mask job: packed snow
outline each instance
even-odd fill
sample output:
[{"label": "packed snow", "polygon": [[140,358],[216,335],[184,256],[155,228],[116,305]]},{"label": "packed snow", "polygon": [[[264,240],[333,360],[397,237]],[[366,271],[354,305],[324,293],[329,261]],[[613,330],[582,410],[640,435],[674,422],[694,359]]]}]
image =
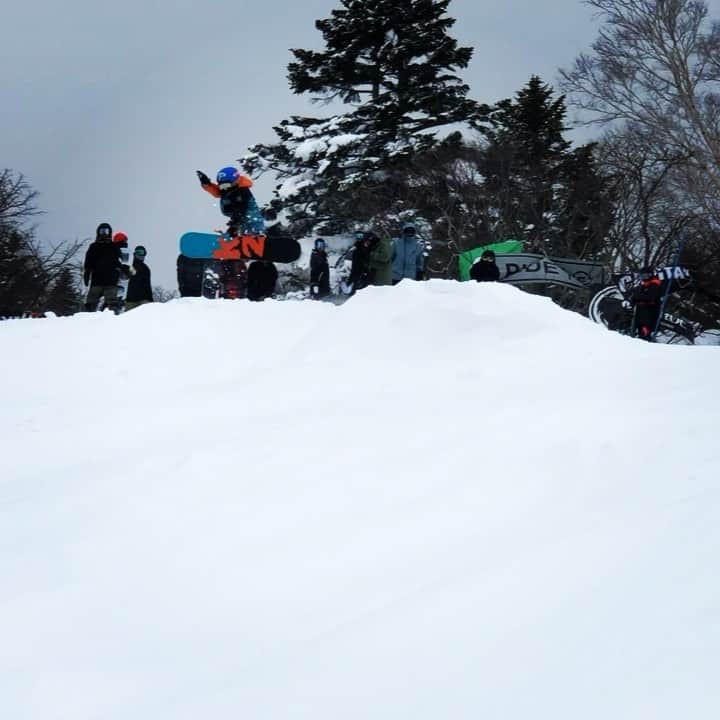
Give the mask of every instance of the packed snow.
[{"label": "packed snow", "polygon": [[720,717],[720,481],[717,433],[720,417],[720,348],[653,345],[611,333],[586,319],[505,284],[406,281],[395,287],[365,289],[341,306],[318,302],[180,300],[146,306],[117,317],[106,313],[0,323],[2,404],[0,419],[0,709],[7,720],[192,720],[203,718],[338,720],[529,720],[708,720]]}]

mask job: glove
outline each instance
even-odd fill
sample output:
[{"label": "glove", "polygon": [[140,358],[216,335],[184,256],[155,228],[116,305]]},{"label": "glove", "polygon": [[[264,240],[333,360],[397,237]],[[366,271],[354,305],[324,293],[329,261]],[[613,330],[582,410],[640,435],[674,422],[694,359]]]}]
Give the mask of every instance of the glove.
[{"label": "glove", "polygon": [[424,272],[421,270],[417,270],[416,273],[416,281],[420,281],[424,280]]},{"label": "glove", "polygon": [[202,186],[211,184],[211,182],[208,176],[201,171],[197,169],[196,173]]}]

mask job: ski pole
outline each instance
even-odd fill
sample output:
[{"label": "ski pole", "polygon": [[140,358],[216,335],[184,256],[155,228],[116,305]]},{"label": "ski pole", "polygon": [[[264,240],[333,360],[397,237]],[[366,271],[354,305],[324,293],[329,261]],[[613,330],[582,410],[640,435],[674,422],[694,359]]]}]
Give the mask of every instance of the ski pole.
[{"label": "ski pole", "polygon": [[651,335],[651,341],[654,341],[660,326],[667,300],[679,261],[680,256],[685,244],[687,236],[684,232],[679,243],[675,254],[671,271],[671,275],[669,279],[664,293],[661,302],[660,308],[654,329]]}]

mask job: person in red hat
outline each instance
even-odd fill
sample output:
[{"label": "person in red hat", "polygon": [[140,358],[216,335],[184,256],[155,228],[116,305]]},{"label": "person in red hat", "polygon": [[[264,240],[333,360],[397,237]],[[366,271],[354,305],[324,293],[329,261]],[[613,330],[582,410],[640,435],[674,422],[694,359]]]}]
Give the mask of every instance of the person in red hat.
[{"label": "person in red hat", "polygon": [[660,312],[663,290],[663,285],[659,276],[648,267],[644,267],[639,274],[631,295],[634,306],[632,334],[640,339],[650,342],[654,341],[654,334]]}]

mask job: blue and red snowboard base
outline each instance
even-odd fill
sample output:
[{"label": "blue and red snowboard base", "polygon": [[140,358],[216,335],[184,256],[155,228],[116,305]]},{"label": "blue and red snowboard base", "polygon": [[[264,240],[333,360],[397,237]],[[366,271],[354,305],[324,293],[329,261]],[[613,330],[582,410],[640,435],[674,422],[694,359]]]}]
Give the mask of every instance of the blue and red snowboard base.
[{"label": "blue and red snowboard base", "polygon": [[294,238],[281,236],[268,237],[264,235],[252,235],[232,236],[225,234],[190,232],[182,235],[180,239],[180,253],[188,258],[228,260],[251,259],[260,259],[280,263],[288,263],[296,261],[300,257],[301,251],[300,245]]}]

